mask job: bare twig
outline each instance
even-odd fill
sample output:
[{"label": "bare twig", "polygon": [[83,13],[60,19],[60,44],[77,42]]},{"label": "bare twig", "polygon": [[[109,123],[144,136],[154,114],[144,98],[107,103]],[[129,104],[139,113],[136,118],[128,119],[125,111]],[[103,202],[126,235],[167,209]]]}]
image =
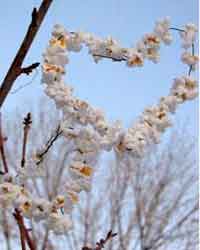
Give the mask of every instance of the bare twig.
[{"label": "bare twig", "polygon": [[33,70],[37,68],[40,64],[41,63],[36,62],[38,63],[34,63],[27,67],[21,69],[21,73],[23,73],[29,75],[31,73],[32,73]]},{"label": "bare twig", "polygon": [[[190,65],[188,73],[189,77],[190,76],[193,69],[193,65]],[[195,51],[194,42],[192,45],[192,54],[194,57]]]},{"label": "bare twig", "polygon": [[23,84],[22,84],[18,87],[11,91],[10,90],[10,94],[15,94],[22,89],[33,83],[36,78],[38,75],[38,70],[36,69],[34,74],[31,79],[31,80]]},{"label": "bare twig", "polygon": [[25,166],[26,158],[26,150],[28,135],[29,129],[30,131],[30,126],[32,123],[31,117],[31,113],[28,113],[26,117],[25,117],[23,122],[24,126],[24,135],[23,139],[22,154],[21,167],[24,167]]},{"label": "bare twig", "polygon": [[1,112],[0,114],[0,152],[4,168],[4,173],[8,173],[8,167],[5,155],[4,145],[4,141],[7,139],[3,137],[2,131],[1,116]]},{"label": "bare twig", "polygon": [[121,57],[123,58],[116,58],[111,56],[98,54],[92,54],[92,56],[97,57],[105,58],[109,59],[113,59],[111,60],[115,62],[125,61],[128,59]]},{"label": "bare twig", "polygon": [[38,162],[35,164],[39,165],[43,160],[44,156],[48,153],[49,149],[53,146],[54,143],[62,133],[62,131],[60,127],[60,125],[59,125],[56,130],[55,135],[51,136],[49,140],[47,141],[45,149],[39,154],[38,153],[37,158],[39,158]]},{"label": "bare twig", "polygon": [[92,248],[85,246],[81,249],[83,250],[99,250],[103,249],[106,243],[116,236],[117,236],[117,233],[112,233],[112,230],[110,230],[107,235],[105,239],[100,239],[99,242],[96,243],[96,247]]},{"label": "bare twig", "polygon": [[17,53],[5,77],[1,86],[0,91],[0,107],[1,107],[5,100],[14,83],[18,76],[22,74],[23,73],[29,74],[32,70],[38,66],[38,63],[33,64],[27,67],[23,68],[22,67],[23,62],[27,54],[36,35],[47,12],[53,0],[43,0],[41,4],[39,9],[34,8],[32,14],[32,19],[27,31],[27,32]]}]

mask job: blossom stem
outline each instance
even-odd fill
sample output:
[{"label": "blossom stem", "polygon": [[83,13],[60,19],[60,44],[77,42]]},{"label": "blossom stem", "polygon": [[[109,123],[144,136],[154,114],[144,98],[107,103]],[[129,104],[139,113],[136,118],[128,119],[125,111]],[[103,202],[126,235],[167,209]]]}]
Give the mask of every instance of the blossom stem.
[{"label": "blossom stem", "polygon": [[126,59],[124,58],[115,58],[111,56],[102,55],[98,54],[93,54],[92,56],[102,57],[103,58],[112,59],[112,60],[117,62],[122,61],[126,61]]},{"label": "blossom stem", "polygon": [[[192,56],[194,56],[195,52],[195,47],[193,42],[192,44]],[[192,64],[189,68],[188,74],[190,77],[192,70]]]},{"label": "blossom stem", "polygon": [[170,30],[173,30],[181,32],[185,32],[185,30],[179,28],[171,27]]}]

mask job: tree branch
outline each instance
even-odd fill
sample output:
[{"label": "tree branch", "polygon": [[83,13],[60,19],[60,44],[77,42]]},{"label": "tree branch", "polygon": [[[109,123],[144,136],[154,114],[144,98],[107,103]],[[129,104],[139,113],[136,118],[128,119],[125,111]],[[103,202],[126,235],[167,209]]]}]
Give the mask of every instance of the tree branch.
[{"label": "tree branch", "polygon": [[40,64],[41,63],[36,62],[38,63],[34,63],[29,66],[25,67],[21,69],[21,75],[23,73],[29,75],[31,73],[32,73],[33,70],[37,68]]},{"label": "tree branch", "polygon": [[34,243],[29,234],[29,233],[28,229],[25,226],[23,217],[20,212],[19,210],[15,209],[15,213],[14,211],[13,215],[15,218],[17,222],[20,232],[22,248],[22,250],[27,249],[25,248],[25,244],[26,240],[30,249],[31,250],[36,250],[35,241]]},{"label": "tree branch", "polygon": [[39,9],[34,8],[32,14],[32,19],[27,31],[27,32],[17,53],[5,77],[1,85],[0,92],[0,107],[2,106],[17,77],[23,73],[29,74],[34,69],[40,64],[36,63],[35,63],[28,67],[24,68],[22,68],[22,64],[28,52],[37,33],[46,14],[53,0],[43,0]]},{"label": "tree branch", "polygon": [[24,135],[23,139],[22,154],[21,167],[24,167],[26,162],[26,148],[28,139],[28,135],[30,128],[30,127],[32,123],[31,117],[31,113],[28,113],[26,117],[25,117],[23,122],[24,126]]},{"label": "tree branch", "polygon": [[99,242],[96,243],[96,247],[92,248],[85,246],[81,249],[83,250],[102,250],[105,246],[106,243],[110,240],[116,236],[117,236],[117,233],[112,233],[112,230],[110,230],[107,235],[105,239],[100,239]]},{"label": "tree branch", "polygon": [[53,145],[54,143],[59,137],[62,133],[62,131],[60,126],[59,124],[56,130],[55,135],[51,136],[51,137],[46,144],[46,146],[44,150],[40,153],[37,156],[38,160],[39,159],[36,163],[38,165],[42,162],[44,157],[48,152]]},{"label": "tree branch", "polygon": [[5,138],[3,136],[2,131],[1,116],[1,112],[0,115],[0,153],[2,160],[4,168],[4,172],[2,173],[8,173],[8,167],[5,154],[4,145]]}]

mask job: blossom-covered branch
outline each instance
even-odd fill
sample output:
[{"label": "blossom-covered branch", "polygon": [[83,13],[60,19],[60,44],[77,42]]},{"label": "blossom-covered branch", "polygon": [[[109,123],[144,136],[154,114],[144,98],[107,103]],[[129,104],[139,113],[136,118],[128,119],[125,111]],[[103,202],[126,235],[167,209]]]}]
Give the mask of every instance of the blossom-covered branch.
[{"label": "blossom-covered branch", "polygon": [[[73,88],[65,84],[64,80],[65,70],[65,65],[69,62],[68,55],[70,51],[79,52],[83,45],[87,46],[90,54],[94,57],[95,63],[104,58],[110,58],[115,61],[125,61],[129,67],[139,67],[143,66],[145,60],[150,60],[156,63],[159,61],[159,51],[161,43],[170,44],[172,40],[172,36],[170,32],[170,20],[166,18],[157,22],[154,28],[153,32],[146,34],[133,48],[123,48],[117,41],[112,38],[102,39],[91,34],[82,32],[73,33],[66,31],[64,27],[56,25],[52,33],[52,37],[44,54],[44,61],[42,67],[42,82],[45,87],[45,93],[54,100],[57,108],[61,110],[63,117],[61,125],[57,130],[56,135],[49,140],[44,151],[38,153],[40,159],[29,156],[25,167],[19,169],[18,175],[12,178],[7,175],[3,176],[3,182],[0,186],[0,198],[3,205],[19,210],[22,215],[37,222],[43,221],[48,231],[52,231],[56,234],[64,234],[72,228],[73,222],[70,217],[73,208],[78,202],[81,191],[90,191],[91,187],[92,178],[97,168],[100,155],[104,151],[114,151],[119,162],[125,165],[131,161],[135,161],[144,157],[148,148],[152,145],[159,143],[161,136],[172,124],[170,120],[170,115],[176,112],[178,105],[193,99],[197,96],[197,81],[190,76],[186,75],[175,78],[168,95],[162,97],[156,105],[146,108],[142,114],[134,124],[127,130],[122,127],[121,122],[117,121],[113,124],[110,124],[103,112],[98,109],[93,107],[85,101],[81,100],[73,95]],[[66,149],[69,156],[66,168],[65,184],[61,187],[57,196],[50,199],[35,197],[28,188],[21,185],[21,180],[40,177],[40,170],[42,169],[43,157],[49,150],[55,141],[61,134],[66,141]],[[181,60],[194,70],[197,63],[197,57],[186,50],[193,46],[196,34],[196,29],[194,25],[185,25],[184,32],[180,32],[180,36],[184,50]],[[97,249],[101,249],[106,242],[102,241],[97,244]]]}]

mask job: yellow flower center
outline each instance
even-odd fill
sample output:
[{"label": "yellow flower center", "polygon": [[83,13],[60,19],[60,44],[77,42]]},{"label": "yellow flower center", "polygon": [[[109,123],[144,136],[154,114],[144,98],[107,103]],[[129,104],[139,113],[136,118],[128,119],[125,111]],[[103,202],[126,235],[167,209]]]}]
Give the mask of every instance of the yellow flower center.
[{"label": "yellow flower center", "polygon": [[132,57],[129,61],[129,65],[134,66],[134,65],[137,66],[142,66],[143,64],[143,60],[140,58],[142,57],[136,56],[134,54],[133,59]]},{"label": "yellow flower center", "polygon": [[78,201],[78,195],[74,194],[76,193],[70,192],[68,190],[68,193],[70,197],[71,198],[73,203],[77,203]]},{"label": "yellow flower center", "polygon": [[192,89],[196,87],[196,81],[192,80],[188,80],[190,81],[186,81],[185,85],[188,89]]},{"label": "yellow flower center", "polygon": [[146,44],[150,43],[149,44],[153,43],[154,44],[158,44],[159,46],[160,42],[160,39],[156,36],[148,36],[145,41]]},{"label": "yellow flower center", "polygon": [[85,166],[81,168],[80,171],[83,175],[87,176],[91,176],[93,171],[93,169],[92,168],[88,166]]},{"label": "yellow flower center", "polygon": [[22,208],[24,212],[25,210],[27,212],[31,207],[31,203],[27,201],[27,202],[24,203]]},{"label": "yellow flower center", "polygon": [[64,205],[64,197],[57,197],[56,200],[56,202],[60,205]]},{"label": "yellow flower center", "polygon": [[64,73],[64,69],[61,67],[57,66],[53,64],[46,63],[43,65],[44,71],[49,72]]},{"label": "yellow flower center", "polygon": [[65,37],[63,36],[58,37],[60,38],[52,38],[50,41],[50,45],[53,46],[58,46],[64,49],[67,47],[67,41]]}]

